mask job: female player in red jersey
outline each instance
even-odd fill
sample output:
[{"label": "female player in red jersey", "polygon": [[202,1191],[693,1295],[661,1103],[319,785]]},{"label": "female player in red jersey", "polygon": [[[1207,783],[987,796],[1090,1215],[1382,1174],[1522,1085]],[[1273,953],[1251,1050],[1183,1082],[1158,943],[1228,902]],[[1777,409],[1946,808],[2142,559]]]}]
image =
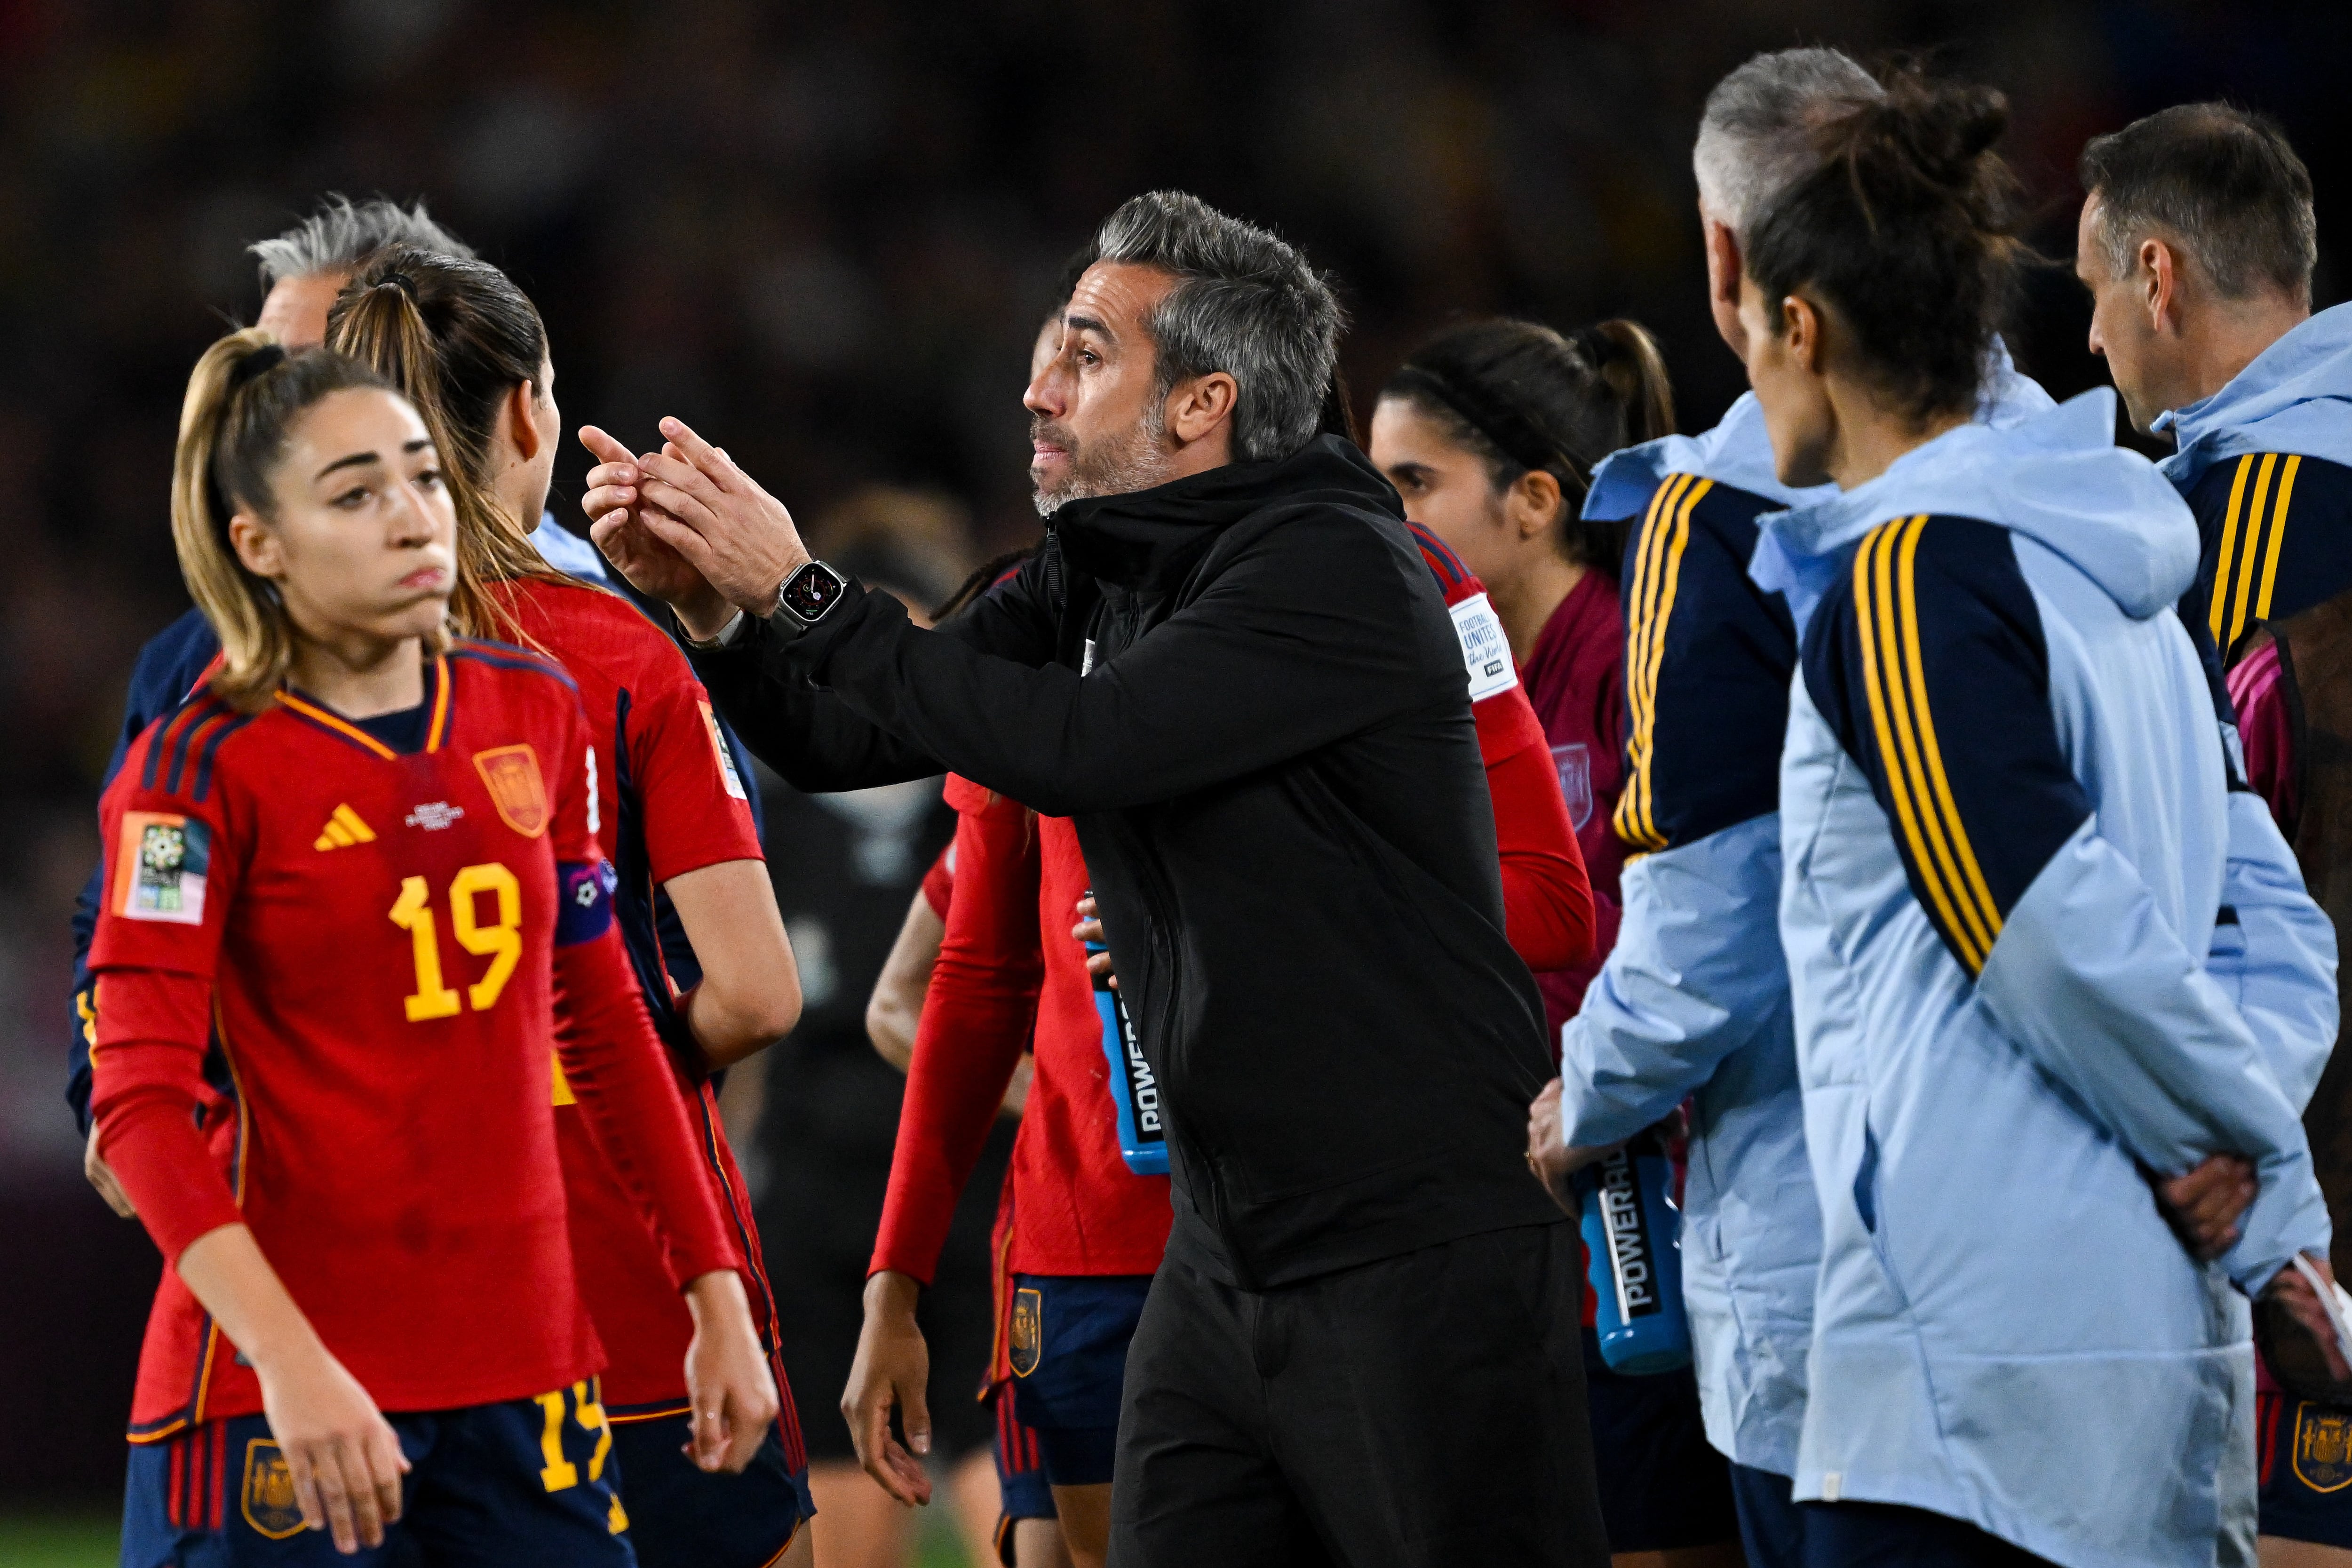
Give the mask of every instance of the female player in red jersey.
[{"label": "female player in red jersey", "polygon": [[775,1361],[775,1314],[747,1191],[718,1114],[712,1075],[790,1030],[800,1009],[794,963],[759,846],[746,784],[719,733],[707,696],[673,642],[627,600],[549,568],[525,538],[544,507],[560,426],[545,329],[532,303],[503,273],[485,263],[397,247],[378,253],[355,274],[330,312],[329,344],[379,372],[415,400],[442,452],[458,530],[457,624],[551,655],[577,682],[591,730],[592,826],[618,875],[614,911],[646,1007],[671,1052],[672,1099],[692,1124],[706,1176],[744,1258],[781,1401],[780,1422],[742,1475],[706,1475],[683,1458],[689,1413],[679,1357],[694,1329],[630,1205],[621,1178],[560,1079],[552,1089],[582,1289],[610,1362],[603,1383],[632,1542],[646,1568],[762,1568],[786,1551],[811,1513],[805,1456],[783,1366]]},{"label": "female player in red jersey", "polygon": [[[1402,495],[1408,516],[1444,540],[1486,581],[1530,700],[1541,718],[1591,871],[1601,939],[1583,964],[1539,977],[1556,1057],[1559,1033],[1614,942],[1623,847],[1611,828],[1622,776],[1624,626],[1618,596],[1623,531],[1590,528],[1578,515],[1592,467],[1614,448],[1672,433],[1672,398],[1662,359],[1647,332],[1634,322],[1612,320],[1565,336],[1538,323],[1495,319],[1452,328],[1416,351],[1384,388],[1372,422],[1370,456]],[[1695,1382],[1689,1371],[1632,1378],[1608,1370],[1591,1328],[1595,1301],[1586,1291],[1586,1374],[1602,1507],[1613,1552],[1622,1568],[1713,1568],[1739,1560],[1726,1463],[1705,1439]]]},{"label": "female player in red jersey", "polygon": [[1568,338],[1538,323],[1495,319],[1455,327],[1423,345],[1391,379],[1375,408],[1370,453],[1403,498],[1409,518],[1440,536],[1484,582],[1547,735],[1591,878],[1601,936],[1587,962],[1558,973],[1540,976],[1555,1057],[1559,1026],[1577,1012],[1584,989],[1614,943],[1623,848],[1610,828],[1622,774],[1623,620],[1618,605],[1622,532],[1589,530],[1577,517],[1591,465],[1622,445],[1672,433],[1671,395],[1662,358],[1646,331],[1630,321],[1607,321]]},{"label": "female player in red jersey", "polygon": [[[93,1062],[102,1152],[168,1260],[141,1363],[123,1553],[126,1563],[289,1563],[356,1553],[372,1562],[629,1563],[625,1517],[603,1471],[611,1439],[595,1389],[600,1353],[576,1288],[546,1094],[559,1061],[622,1167],[698,1326],[685,1361],[697,1410],[696,1457],[708,1468],[747,1463],[776,1406],[727,1236],[611,922],[606,868],[593,836],[584,720],[570,678],[521,649],[449,637],[455,526],[433,439],[413,406],[369,370],[323,350],[291,354],[252,330],[219,342],[198,363],[183,412],[172,511],[184,579],[223,642],[223,665],[201,690],[140,736],[101,805],[107,881],[91,959],[105,1001]],[[237,1123],[226,1168],[197,1121],[208,1037],[232,1064]]]}]

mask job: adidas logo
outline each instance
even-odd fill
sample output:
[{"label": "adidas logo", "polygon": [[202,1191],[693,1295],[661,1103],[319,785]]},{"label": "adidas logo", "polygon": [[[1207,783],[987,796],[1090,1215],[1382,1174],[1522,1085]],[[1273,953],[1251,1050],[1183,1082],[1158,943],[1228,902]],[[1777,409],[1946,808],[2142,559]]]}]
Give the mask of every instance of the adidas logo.
[{"label": "adidas logo", "polygon": [[377,836],[348,804],[339,804],[313,845],[315,849],[324,851],[373,841]]}]

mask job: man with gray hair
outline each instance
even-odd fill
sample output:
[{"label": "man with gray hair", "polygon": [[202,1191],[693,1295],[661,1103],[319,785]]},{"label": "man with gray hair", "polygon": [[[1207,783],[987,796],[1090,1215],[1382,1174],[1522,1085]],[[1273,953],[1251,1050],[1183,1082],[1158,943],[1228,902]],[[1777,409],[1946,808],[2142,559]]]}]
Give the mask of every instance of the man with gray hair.
[{"label": "man with gray hair", "polygon": [[[800,788],[842,790],[949,770],[1076,826],[1125,1001],[1162,1095],[1174,1225],[1129,1350],[1111,1509],[1110,1561],[1123,1565],[1603,1562],[1584,1403],[1578,1239],[1528,1178],[1517,1146],[1521,1109],[1545,1076],[1540,996],[1506,940],[1497,855],[1457,635],[1390,488],[1352,444],[1318,431],[1342,318],[1327,283],[1291,246],[1182,194],[1151,193],[1112,213],[1069,300],[1059,345],[1029,385],[1034,485],[1048,536],[1019,573],[935,632],[807,555],[786,510],[680,421],[663,421],[664,452],[639,458],[590,431],[594,537],[622,571],[677,608],[708,687],[755,750]],[[920,1463],[894,1441],[868,1462],[908,1474]]]},{"label": "man with gray hair", "polygon": [[[2352,878],[2337,879],[2352,828],[2352,306],[2310,311],[2317,233],[2310,176],[2281,130],[2268,119],[2221,102],[2172,106],[2090,142],[2082,153],[2077,273],[2094,297],[2089,347],[2104,356],[2135,426],[2177,441],[2161,468],[2188,501],[2201,531],[2200,567],[2179,614],[2226,667],[2248,777],[2291,842],[2311,895],[2333,920],[2338,953],[2352,931]],[[2352,1563],[2352,1468],[2320,1459],[2348,1428],[2345,1389],[2275,1359],[2255,1403],[2256,1438],[2232,1448],[2238,1461],[2275,1455],[2258,1468],[2258,1519],[2264,1561]],[[2299,1035],[2318,1076],[2303,1117],[2335,1230],[2336,1270],[2352,1264],[2352,1058],[2331,1023],[2280,1016],[2274,997],[2249,989],[2244,1001],[2285,1084],[2312,1083],[2282,1052]],[[2234,791],[2232,813],[2262,811],[2246,791]],[[2258,933],[2241,926],[2232,940],[2252,948]]]},{"label": "man with gray hair", "polygon": [[[1633,519],[1626,558],[1628,668],[1645,671],[1630,688],[1629,773],[1613,826],[1629,848],[1618,942],[1561,1037],[1561,1077],[1531,1108],[1529,1156],[1566,1206],[1576,1203],[1566,1177],[1693,1100],[1681,1252],[1685,1302],[1708,1441],[1727,1458],[1747,1562],[1758,1568],[1795,1568],[1803,1560],[1805,1515],[1793,1501],[1822,1232],[1804,1132],[1789,978],[1780,942],[1780,762],[1799,646],[1787,602],[1749,577],[1759,517],[1811,497],[1780,483],[1759,407],[1751,393],[1704,436],[1669,437],[1616,453],[1596,470],[1583,514],[1594,520]],[[1879,83],[1854,60],[1831,48],[1801,48],[1757,56],[1726,77],[1708,96],[1694,156],[1713,313],[1727,345],[1748,358],[1738,309],[1746,241],[1781,195],[1820,163],[1813,135],[1824,121],[1884,96]],[[2050,399],[2000,358],[1990,367],[1979,416],[1996,422],[2050,406]],[[1610,1384],[1594,1394],[1596,1440],[1604,1456],[1616,1447]]]}]

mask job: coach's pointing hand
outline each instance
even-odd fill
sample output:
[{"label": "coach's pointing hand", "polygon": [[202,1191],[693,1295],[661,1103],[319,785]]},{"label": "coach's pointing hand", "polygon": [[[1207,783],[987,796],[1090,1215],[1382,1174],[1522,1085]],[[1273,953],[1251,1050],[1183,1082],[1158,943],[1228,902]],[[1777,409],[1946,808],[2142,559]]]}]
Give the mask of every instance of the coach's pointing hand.
[{"label": "coach's pointing hand", "polygon": [[[662,451],[639,459],[637,520],[688,563],[732,605],[758,617],[772,613],[782,584],[810,559],[788,510],[720,452],[709,445],[680,420],[666,417],[659,426],[667,442]],[[719,628],[688,626],[696,637],[712,636]]]}]

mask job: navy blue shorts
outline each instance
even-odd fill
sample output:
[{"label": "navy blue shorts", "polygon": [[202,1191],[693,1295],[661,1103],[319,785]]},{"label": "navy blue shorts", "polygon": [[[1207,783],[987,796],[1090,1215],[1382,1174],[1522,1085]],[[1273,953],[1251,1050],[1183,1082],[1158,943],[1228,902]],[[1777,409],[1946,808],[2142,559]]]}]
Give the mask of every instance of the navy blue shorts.
[{"label": "navy blue shorts", "polygon": [[1009,1568],[1014,1563],[1013,1529],[1022,1520],[1057,1520],[1057,1510],[1044,1468],[1041,1448],[1034,1430],[1022,1425],[1013,1411],[1013,1400],[1000,1387],[985,1396],[994,1422],[993,1451],[1002,1506],[994,1542],[999,1562]]},{"label": "navy blue shorts", "polygon": [[1009,1339],[1015,1417],[1034,1433],[1046,1480],[1053,1486],[1105,1485],[1110,1481],[1128,1351],[1151,1283],[1150,1276],[1059,1277],[1015,1274]]},{"label": "navy blue shorts", "polygon": [[1928,1510],[1897,1505],[1861,1502],[1801,1502],[1806,1568],[2052,1568],[2047,1561],[1964,1521]]},{"label": "navy blue shorts", "polygon": [[772,1428],[751,1466],[740,1475],[703,1473],[684,1451],[691,1428],[691,1414],[682,1413],[640,1420],[615,1420],[611,1462],[617,1467],[622,1500],[630,1518],[630,1540],[643,1568],[766,1568],[786,1552],[803,1524],[814,1514],[804,1466],[798,1473],[790,1468],[779,1434]]},{"label": "navy blue shorts", "polygon": [[628,1568],[635,1562],[626,1535],[628,1521],[612,1475],[613,1436],[591,1382],[534,1398],[388,1418],[412,1467],[404,1481],[403,1519],[387,1529],[384,1544],[347,1557],[336,1552],[331,1533],[305,1528],[286,1460],[261,1414],[211,1421],[170,1439],[131,1447],[120,1561],[125,1568],[413,1568],[428,1561],[437,1568]]},{"label": "navy blue shorts", "polygon": [[1633,1377],[1611,1371],[1601,1357],[1595,1330],[1583,1330],[1585,1372],[1598,1490],[1612,1553],[1659,1552],[1734,1541],[1740,1535],[1727,1461],[1706,1440],[1694,1374],[1688,1370]]},{"label": "navy blue shorts", "polygon": [[2305,1401],[2284,1392],[2258,1394],[2259,1533],[2352,1550],[2352,1412]]}]

